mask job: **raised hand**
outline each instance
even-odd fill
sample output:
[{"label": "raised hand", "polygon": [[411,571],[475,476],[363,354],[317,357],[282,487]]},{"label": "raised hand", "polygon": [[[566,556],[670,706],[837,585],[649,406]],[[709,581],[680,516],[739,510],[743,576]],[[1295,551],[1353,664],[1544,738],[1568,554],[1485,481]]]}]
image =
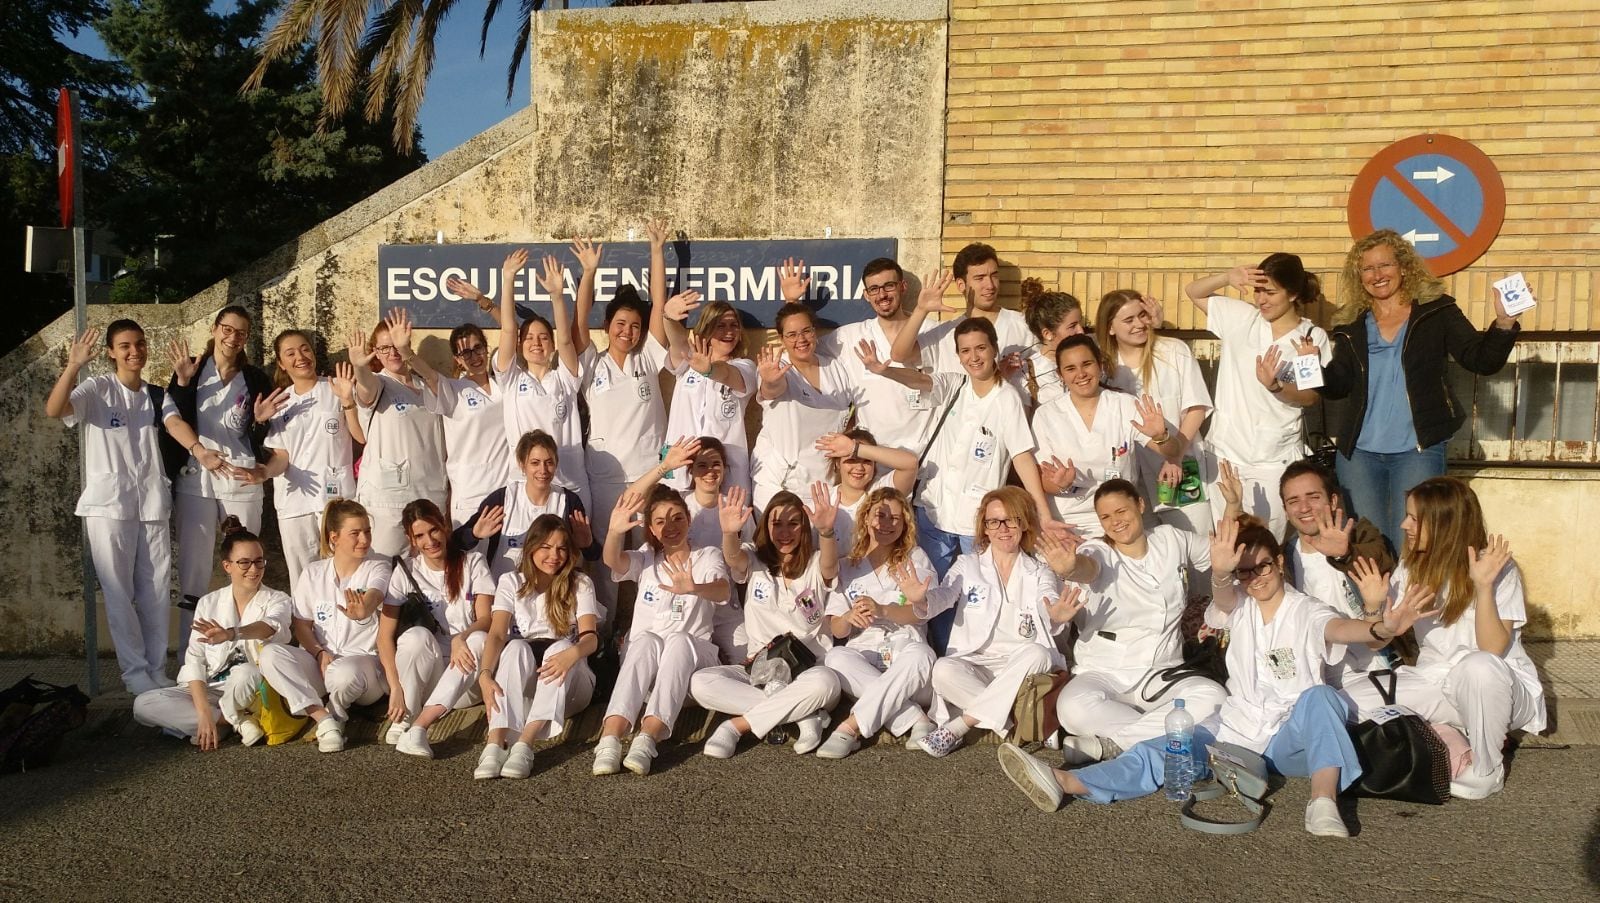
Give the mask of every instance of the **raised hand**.
[{"label": "raised hand", "polygon": [[[500,299],[514,298],[516,276],[526,268],[529,260],[529,255],[527,250],[523,248],[517,248],[510,252],[502,263],[501,272]],[[485,297],[478,304],[487,311],[493,308]]]},{"label": "raised hand", "polygon": [[381,602],[369,602],[363,589],[347,588],[344,592],[345,605],[336,607],[350,619],[356,621],[361,621],[371,616]]},{"label": "raised hand", "polygon": [[791,364],[783,355],[781,345],[767,345],[762,347],[758,353],[757,362],[758,376],[763,383],[775,383],[781,381]]},{"label": "raised hand", "polygon": [[700,307],[702,296],[700,292],[693,290],[687,290],[676,294],[667,299],[664,314],[669,319],[684,322],[692,312]]},{"label": "raised hand", "polygon": [[811,280],[809,276],[805,275],[805,262],[801,260],[797,261],[793,258],[785,258],[779,270],[781,295],[786,302],[801,301],[809,287]]},{"label": "raised hand", "polygon": [[354,394],[355,378],[354,369],[349,362],[341,362],[334,365],[334,376],[330,379],[332,389],[337,398],[345,405],[354,403]]},{"label": "raised hand", "polygon": [[1469,546],[1467,550],[1469,573],[1476,587],[1493,587],[1503,569],[1511,559],[1510,545],[1503,535],[1495,534],[1488,537],[1488,545],[1481,551]]},{"label": "raised hand", "polygon": [[256,423],[266,423],[288,406],[289,402],[289,387],[279,387],[269,394],[257,396],[253,404],[253,416]]},{"label": "raised hand", "polygon": [[1236,569],[1245,550],[1244,546],[1238,542],[1239,526],[1236,518],[1224,518],[1217,522],[1216,529],[1210,540],[1210,555],[1213,573],[1232,576],[1232,572]]},{"label": "raised hand", "polygon": [[479,540],[485,540],[501,532],[505,521],[505,507],[496,505],[489,508],[480,513],[472,528],[472,535]]},{"label": "raised hand", "polygon": [[589,548],[594,542],[594,538],[592,524],[584,512],[576,511],[569,516],[569,525],[571,529],[573,542],[581,550]]},{"label": "raised hand", "polygon": [[358,327],[353,328],[348,338],[347,357],[353,368],[368,367],[375,356],[368,343],[367,333]]},{"label": "raised hand", "polygon": [[637,517],[644,507],[645,497],[642,493],[632,490],[626,490],[618,499],[614,507],[608,529],[611,534],[623,534],[629,531],[635,524]]},{"label": "raised hand", "polygon": [[645,229],[649,243],[653,247],[664,247],[670,236],[670,227],[664,218],[653,218],[645,223]]},{"label": "raised hand", "polygon": [[1074,619],[1084,608],[1082,588],[1074,585],[1065,588],[1061,594],[1053,600],[1046,595],[1043,600],[1046,611],[1052,622],[1056,624],[1064,624]]},{"label": "raised hand", "polygon": [[898,589],[908,604],[919,605],[925,601],[928,593],[932,588],[935,577],[931,575],[924,579],[919,579],[911,562],[907,559],[889,570],[888,574],[895,582]]},{"label": "raised hand", "polygon": [[1168,432],[1162,406],[1152,396],[1145,394],[1135,400],[1135,411],[1138,419],[1130,421],[1131,425],[1144,436],[1153,439]]},{"label": "raised hand", "polygon": [[1355,520],[1345,516],[1342,511],[1331,506],[1318,516],[1318,531],[1316,535],[1304,538],[1304,541],[1316,551],[1329,558],[1339,558],[1348,554],[1351,548],[1353,534],[1356,524]]},{"label": "raised hand", "polygon": [[451,276],[445,281],[445,290],[461,298],[474,303],[481,309],[487,311],[492,308],[492,303],[488,297],[474,285],[461,278]]},{"label": "raised hand", "polygon": [[1252,295],[1256,287],[1265,287],[1269,285],[1265,271],[1257,267],[1245,266],[1240,266],[1229,270],[1226,274],[1230,285],[1245,295]]},{"label": "raised hand", "polygon": [[545,255],[542,260],[542,271],[539,277],[539,284],[541,288],[551,299],[558,299],[565,291],[565,276],[559,261],[554,255]]},{"label": "raised hand", "polygon": [[1076,568],[1078,561],[1077,551],[1082,542],[1075,536],[1062,537],[1043,532],[1037,542],[1040,557],[1051,570],[1056,575],[1064,578]]},{"label": "raised hand", "polygon": [[1021,351],[1013,351],[998,358],[997,367],[1001,378],[1009,379],[1024,368],[1025,362]]},{"label": "raised hand", "polygon": [[691,369],[703,374],[710,372],[714,363],[712,342],[709,337],[702,336],[697,333],[691,332],[687,337],[689,348],[689,355],[688,362]]},{"label": "raised hand", "polygon": [[1363,601],[1363,608],[1369,612],[1387,608],[1390,581],[1388,576],[1381,572],[1375,560],[1363,557],[1355,560],[1349,572]]},{"label": "raised hand", "polygon": [[1296,336],[1292,342],[1296,355],[1319,354],[1318,346],[1308,333]]},{"label": "raised hand", "polygon": [[936,313],[956,309],[961,309],[962,305],[947,305],[944,300],[944,296],[954,280],[950,270],[935,270],[925,276],[922,281],[922,287],[919,293],[916,308],[927,313]]},{"label": "raised hand", "polygon": [[603,250],[603,244],[593,244],[590,239],[580,237],[573,240],[572,250],[585,272],[592,272],[598,269]]},{"label": "raised hand", "polygon": [[1159,327],[1164,320],[1164,301],[1141,294],[1140,298],[1143,308],[1143,313],[1151,327]]},{"label": "raised hand", "polygon": [[230,642],[233,638],[233,629],[221,627],[215,620],[198,618],[193,622],[192,629],[207,645],[214,645],[226,642]]},{"label": "raised hand", "polygon": [[389,331],[390,340],[397,350],[406,351],[411,350],[412,325],[409,315],[405,309],[398,308],[391,311],[384,319]]},{"label": "raised hand", "polygon": [[690,595],[695,593],[695,584],[691,570],[691,562],[686,554],[677,560],[666,559],[661,562],[658,570],[671,592],[681,595]]},{"label": "raised hand", "polygon": [[719,525],[724,535],[738,535],[751,515],[752,509],[746,503],[746,492],[742,487],[735,485],[722,495],[719,501],[718,512]]},{"label": "raised hand", "polygon": [[198,369],[198,361],[192,357],[187,340],[183,338],[177,338],[170,342],[168,348],[169,362],[179,385],[188,385],[193,381]]},{"label": "raised hand", "polygon": [[841,459],[850,457],[856,446],[856,441],[842,433],[834,432],[824,434],[818,438],[814,444],[814,448],[823,453],[825,457]]},{"label": "raised hand", "polygon": [[1243,486],[1236,467],[1223,458],[1219,465],[1218,490],[1229,507],[1242,508]]},{"label": "raised hand", "polygon": [[838,506],[834,503],[831,490],[827,483],[819,480],[814,482],[811,488],[812,504],[809,510],[810,517],[813,525],[819,532],[828,532],[834,528],[838,512]]},{"label": "raised hand", "polygon": [[81,336],[69,342],[67,350],[68,362],[68,367],[76,369],[85,366],[94,360],[99,346],[99,331],[91,328],[84,331]]},{"label": "raised hand", "polygon": [[1255,360],[1255,374],[1262,386],[1270,390],[1274,384],[1279,382],[1278,377],[1283,360],[1281,351],[1276,344],[1268,348],[1263,355],[1257,356]]},{"label": "raised hand", "polygon": [[683,437],[669,447],[662,463],[669,470],[675,470],[686,467],[691,464],[701,448],[700,438]]},{"label": "raised hand", "polygon": [[859,341],[856,352],[864,367],[869,372],[882,375],[888,368],[888,364],[879,357],[875,344],[868,340],[864,339]]},{"label": "raised hand", "polygon": [[1514,315],[1508,313],[1504,304],[1504,293],[1497,288],[1495,292],[1494,303],[1495,319],[1497,324],[1504,328],[1508,328],[1519,319],[1526,310]]},{"label": "raised hand", "polygon": [[1436,599],[1436,593],[1432,588],[1412,583],[1395,605],[1386,607],[1383,612],[1383,624],[1393,637],[1407,632],[1417,621],[1427,618],[1439,616],[1441,608],[1432,607]]},{"label": "raised hand", "polygon": [[1077,476],[1077,471],[1071,457],[1064,465],[1057,456],[1052,455],[1048,460],[1041,460],[1039,464],[1042,487],[1048,495],[1063,495],[1074,486]]}]

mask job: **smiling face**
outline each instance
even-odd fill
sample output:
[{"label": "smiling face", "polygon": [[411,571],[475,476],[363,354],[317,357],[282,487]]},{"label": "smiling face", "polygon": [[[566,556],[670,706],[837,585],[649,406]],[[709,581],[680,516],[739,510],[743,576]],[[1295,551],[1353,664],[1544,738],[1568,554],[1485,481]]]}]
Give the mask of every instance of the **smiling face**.
[{"label": "smiling face", "polygon": [[329,546],[337,556],[356,559],[364,558],[370,548],[371,540],[371,526],[367,517],[347,517],[329,533]]},{"label": "smiling face", "polygon": [[1286,516],[1299,534],[1307,537],[1316,536],[1319,532],[1319,519],[1335,508],[1335,500],[1330,498],[1322,479],[1315,474],[1306,473],[1284,482],[1282,489],[1282,499]]},{"label": "smiling face", "polygon": [[279,365],[293,380],[300,382],[316,379],[316,358],[311,344],[302,335],[290,334],[280,339],[277,344],[276,353]]},{"label": "smiling face", "polygon": [[1142,304],[1129,302],[1122,304],[1112,316],[1109,325],[1110,334],[1120,346],[1142,347],[1149,341],[1151,324],[1149,315]]},{"label": "smiling face", "polygon": [[1000,281],[998,261],[993,259],[970,265],[962,278],[956,280],[958,288],[962,291],[970,305],[980,311],[991,312],[1000,309]]},{"label": "smiling face", "polygon": [[1294,299],[1282,286],[1267,276],[1265,285],[1256,286],[1254,294],[1254,302],[1264,319],[1270,322],[1275,322],[1281,318],[1294,313]]},{"label": "smiling face", "polygon": [[444,557],[447,537],[444,530],[431,520],[419,519],[413,520],[408,529],[411,550],[431,563],[441,562]]},{"label": "smiling face", "polygon": [[232,586],[253,591],[259,589],[263,581],[266,561],[263,546],[258,542],[241,541],[234,544],[223,561],[223,569],[230,579]]},{"label": "smiling face", "polygon": [[864,458],[854,457],[847,457],[839,460],[838,470],[840,483],[854,490],[866,491],[876,477],[876,465],[871,461]]},{"label": "smiling face", "polygon": [[778,325],[781,342],[792,362],[810,363],[815,360],[817,341],[817,331],[813,322],[809,317],[799,314],[791,314],[783,319]]},{"label": "smiling face", "polygon": [[523,357],[531,366],[548,367],[554,354],[554,337],[549,327],[541,321],[531,320],[524,324],[520,345]]},{"label": "smiling face", "polygon": [[726,466],[722,453],[713,448],[707,448],[697,453],[689,468],[690,475],[696,488],[714,494],[720,491],[725,476]]},{"label": "smiling face", "polygon": [[607,326],[607,333],[610,340],[609,350],[618,355],[624,355],[631,352],[639,343],[644,323],[639,313],[631,308],[622,308],[617,310]]},{"label": "smiling face", "polygon": [[903,310],[903,300],[907,287],[902,275],[892,268],[867,276],[863,282],[863,291],[866,299],[876,315],[884,319],[892,319]]},{"label": "smiling face", "polygon": [[1094,398],[1100,394],[1102,369],[1099,361],[1090,348],[1085,346],[1077,346],[1066,349],[1058,355],[1058,370],[1062,383],[1075,398]]},{"label": "smiling face", "polygon": [[683,548],[686,544],[689,525],[689,517],[686,507],[680,502],[664,502],[656,503],[650,510],[646,522],[647,528],[663,549],[669,551],[675,551]]},{"label": "smiling face", "polygon": [[955,341],[959,361],[971,378],[978,379],[988,379],[993,377],[995,372],[996,347],[982,331],[972,331],[957,336]]},{"label": "smiling face", "polygon": [[391,339],[387,326],[380,325],[374,333],[373,342],[373,351],[377,362],[384,371],[397,376],[403,374],[406,368],[399,351]]},{"label": "smiling face", "polygon": [[546,575],[553,576],[561,572],[571,559],[568,534],[562,530],[551,530],[538,544],[525,549],[524,554],[530,557],[535,568]]},{"label": "smiling face", "polygon": [[739,314],[730,310],[721,314],[708,330],[707,334],[711,342],[713,355],[717,359],[728,359],[738,347],[742,338],[743,329]]},{"label": "smiling face", "polygon": [[771,508],[766,514],[768,536],[774,548],[783,556],[791,555],[800,545],[803,533],[809,529],[804,513],[792,506]]},{"label": "smiling face", "polygon": [[551,485],[558,466],[557,458],[549,449],[542,446],[533,446],[521,463],[522,472],[528,487],[540,490],[548,490]]},{"label": "smiling face", "polygon": [[1234,575],[1249,596],[1258,601],[1265,601],[1273,598],[1282,592],[1284,584],[1282,559],[1272,557],[1266,549],[1259,547],[1249,547],[1242,554]]},{"label": "smiling face", "polygon": [[1108,492],[1095,503],[1096,514],[1107,537],[1120,546],[1126,546],[1135,543],[1144,535],[1143,520],[1144,507],[1143,502],[1122,492]]},{"label": "smiling face", "polygon": [[1401,288],[1401,273],[1397,258],[1393,250],[1386,245],[1379,244],[1362,253],[1360,258],[1359,271],[1362,286],[1369,298],[1375,301],[1385,301],[1396,297]]},{"label": "smiling face", "polygon": [[148,347],[145,335],[140,329],[124,329],[110,336],[106,353],[119,375],[133,375],[141,373],[148,358]]},{"label": "smiling face", "polygon": [[865,519],[871,531],[874,542],[881,547],[888,547],[899,541],[906,529],[906,513],[899,500],[890,498],[880,501],[871,508]]},{"label": "smiling face", "polygon": [[230,312],[223,314],[213,326],[211,332],[214,350],[217,355],[229,360],[242,353],[248,337],[250,324],[247,319],[235,313]]},{"label": "smiling face", "polygon": [[992,499],[984,509],[983,529],[990,548],[1005,554],[1014,554],[1020,549],[1023,532],[1023,525],[1020,519],[1012,515],[1000,499]]},{"label": "smiling face", "polygon": [[487,375],[489,364],[488,344],[484,338],[475,334],[467,334],[457,340],[453,349],[453,356],[457,364],[468,377],[477,378]]}]

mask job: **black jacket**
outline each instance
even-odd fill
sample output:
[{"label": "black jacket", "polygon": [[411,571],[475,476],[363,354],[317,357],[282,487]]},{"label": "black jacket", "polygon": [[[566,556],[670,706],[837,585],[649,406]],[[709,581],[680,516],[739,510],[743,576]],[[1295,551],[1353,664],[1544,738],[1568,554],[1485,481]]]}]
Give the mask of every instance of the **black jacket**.
[{"label": "black jacket", "polygon": [[[1521,325],[1506,330],[1492,325],[1481,333],[1471,325],[1450,295],[1443,295],[1433,301],[1412,305],[1402,349],[1402,367],[1419,448],[1427,448],[1451,437],[1466,420],[1467,413],[1451,391],[1447,380],[1446,357],[1451,357],[1466,370],[1481,375],[1493,375],[1505,365]],[[1352,323],[1334,328],[1330,333],[1333,357],[1324,372],[1324,386],[1318,390],[1327,399],[1346,399],[1346,403],[1330,410],[1335,412],[1331,425],[1340,453],[1349,458],[1353,453],[1366,410],[1368,385],[1367,318],[1365,314]]]},{"label": "black jacket", "polygon": [[[470,551],[477,548],[479,541],[473,531],[479,519],[491,508],[504,506],[508,487],[503,487],[492,492],[481,502],[478,510],[464,523],[454,531],[453,538],[459,547]],[[558,486],[553,486],[550,492],[563,494],[565,515],[569,522],[573,514],[587,514],[580,498],[575,492]],[[497,553],[504,536],[503,532],[497,532],[486,539],[485,557],[492,561]],[[597,560],[599,556],[599,537],[596,537],[590,548],[579,550],[586,560]]]},{"label": "black jacket", "polygon": [[[263,446],[270,424],[259,424],[254,420],[253,405],[258,399],[275,391],[272,380],[263,370],[249,363],[244,363],[241,369],[244,377],[250,406],[248,425],[244,430],[242,438],[246,440],[258,464],[271,460],[272,452]],[[213,355],[205,354],[198,358],[195,380],[189,386],[179,386],[176,375],[170,379],[166,392],[172,398],[181,418],[198,433],[197,418],[197,392],[200,375]],[[167,459],[168,479],[177,480],[177,471],[189,460],[186,450],[182,457],[175,461]]]}]

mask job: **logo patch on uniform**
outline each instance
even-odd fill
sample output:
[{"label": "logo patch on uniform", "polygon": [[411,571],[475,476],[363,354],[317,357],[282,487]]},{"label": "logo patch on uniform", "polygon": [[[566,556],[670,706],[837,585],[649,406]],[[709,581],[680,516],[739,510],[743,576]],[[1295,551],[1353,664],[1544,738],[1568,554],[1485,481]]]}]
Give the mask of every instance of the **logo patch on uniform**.
[{"label": "logo patch on uniform", "polygon": [[479,397],[475,393],[466,395],[466,403],[469,408],[476,408],[480,406],[481,402]]},{"label": "logo patch on uniform", "polygon": [[1025,639],[1033,639],[1037,634],[1037,627],[1034,616],[1029,613],[1023,613],[1019,615],[1018,626],[1018,634]]},{"label": "logo patch on uniform", "polygon": [[648,402],[652,397],[652,391],[649,383],[640,383],[638,390],[638,395],[641,401]]},{"label": "logo patch on uniform", "polygon": [[336,435],[339,430],[339,419],[335,417],[330,417],[325,422],[324,426],[325,432],[331,435]]},{"label": "logo patch on uniform", "polygon": [[768,602],[771,598],[771,587],[764,581],[759,581],[751,583],[751,594],[754,601],[761,602]]},{"label": "logo patch on uniform", "polygon": [[122,427],[124,424],[123,415],[119,412],[113,412],[108,421],[107,427],[113,429]]},{"label": "logo patch on uniform", "polygon": [[564,400],[557,403],[555,411],[556,411],[556,418],[558,421],[566,419],[568,414],[568,402]]},{"label": "logo patch on uniform", "polygon": [[731,421],[737,418],[738,412],[738,403],[733,399],[729,398],[723,400],[720,406],[720,415],[723,420]]}]

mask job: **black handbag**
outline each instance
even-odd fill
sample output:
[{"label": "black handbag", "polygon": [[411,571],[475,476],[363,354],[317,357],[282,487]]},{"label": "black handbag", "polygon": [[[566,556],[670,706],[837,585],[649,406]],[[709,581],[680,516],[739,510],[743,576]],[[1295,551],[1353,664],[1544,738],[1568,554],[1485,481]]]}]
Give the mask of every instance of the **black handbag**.
[{"label": "black handbag", "polygon": [[749,658],[746,668],[748,672],[759,661],[777,659],[783,661],[788,667],[791,681],[802,672],[814,666],[817,660],[813,651],[791,633],[786,633],[776,637],[760,650]]},{"label": "black handbag", "polygon": [[1186,639],[1183,644],[1184,660],[1181,664],[1157,671],[1146,680],[1140,692],[1145,702],[1150,703],[1162,698],[1172,684],[1191,677],[1204,677],[1226,687],[1227,677],[1225,633],[1216,633],[1201,639]]},{"label": "black handbag", "polygon": [[[1351,727],[1352,740],[1363,770],[1361,777],[1350,789],[1354,795],[1442,806],[1450,797],[1449,788],[1451,772],[1448,748],[1426,720],[1395,702],[1396,674],[1391,668],[1367,674],[1383,699],[1384,707],[1374,716]],[[1387,687],[1379,678],[1387,676]]]},{"label": "black handbag", "polygon": [[411,628],[420,626],[435,634],[441,633],[440,626],[433,613],[431,601],[416,587],[420,586],[410,571],[403,556],[395,555],[392,563],[403,572],[413,588],[407,592],[396,618],[397,622],[396,636],[402,635]]}]

